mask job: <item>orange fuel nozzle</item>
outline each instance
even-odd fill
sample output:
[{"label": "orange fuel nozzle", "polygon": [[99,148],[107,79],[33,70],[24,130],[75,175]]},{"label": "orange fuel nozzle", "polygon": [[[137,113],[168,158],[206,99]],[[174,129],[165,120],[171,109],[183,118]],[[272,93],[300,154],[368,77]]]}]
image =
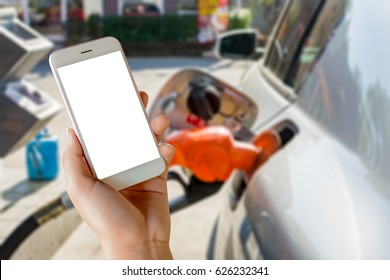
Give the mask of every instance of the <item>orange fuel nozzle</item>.
[{"label": "orange fuel nozzle", "polygon": [[258,136],[254,137],[252,143],[235,141],[230,130],[222,126],[212,126],[194,130],[183,130],[173,135],[167,137],[167,141],[176,148],[176,154],[170,165],[180,165],[191,169],[195,176],[199,179],[205,182],[225,181],[230,175],[234,168],[241,169],[250,173],[263,163],[281,146],[279,136],[277,132],[272,130],[267,131]]}]

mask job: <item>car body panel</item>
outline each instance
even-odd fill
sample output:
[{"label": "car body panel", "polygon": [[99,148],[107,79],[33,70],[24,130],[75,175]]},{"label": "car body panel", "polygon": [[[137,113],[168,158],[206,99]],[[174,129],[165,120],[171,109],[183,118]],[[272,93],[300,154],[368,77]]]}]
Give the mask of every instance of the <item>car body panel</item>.
[{"label": "car body panel", "polygon": [[267,259],[345,259],[390,258],[390,251],[382,244],[388,244],[390,229],[384,222],[389,219],[390,201],[375,188],[367,177],[370,173],[365,166],[363,161],[342,144],[330,137],[304,114],[299,113],[299,108],[293,108],[281,117],[294,117],[295,121],[300,123],[299,133],[289,146],[283,149],[256,173],[249,184],[244,200],[244,206],[253,230]]},{"label": "car body panel", "polygon": [[251,68],[246,74],[242,83],[241,91],[248,95],[255,102],[258,109],[258,115],[255,121],[252,126],[252,128],[258,128],[265,124],[269,120],[285,110],[292,104],[278,93],[276,89],[271,86],[265,77],[259,74],[259,70],[257,66]]},{"label": "car body panel", "polygon": [[[287,103],[272,110],[273,119],[261,118],[256,122],[255,132],[259,133],[287,119],[297,125],[299,132],[292,141],[261,166],[247,183],[247,189],[237,203],[237,207],[231,208],[231,198],[238,171],[226,182],[223,190],[227,197],[220,215],[216,232],[214,257],[220,259],[390,259],[390,147],[390,80],[387,76],[387,63],[390,59],[390,29],[386,28],[390,12],[390,2],[377,0],[373,1],[356,0],[350,2],[348,8],[326,41],[325,48],[319,52],[315,63],[299,85],[295,88],[298,98],[297,103]],[[264,78],[257,67],[248,72],[241,89],[255,100],[259,100],[259,113],[268,112],[266,106],[280,103],[281,94]]]}]

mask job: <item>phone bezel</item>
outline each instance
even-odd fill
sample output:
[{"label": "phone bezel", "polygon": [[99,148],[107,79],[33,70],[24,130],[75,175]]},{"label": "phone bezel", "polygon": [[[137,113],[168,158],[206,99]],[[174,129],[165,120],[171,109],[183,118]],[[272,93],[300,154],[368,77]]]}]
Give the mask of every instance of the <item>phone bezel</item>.
[{"label": "phone bezel", "polygon": [[[93,163],[90,158],[87,147],[84,142],[76,119],[59,75],[57,69],[61,67],[80,62],[107,54],[114,52],[120,51],[126,65],[134,87],[138,94],[138,90],[126,57],[119,41],[112,37],[106,37],[95,40],[65,48],[54,51],[49,58],[49,63],[60,91],[73,126],[80,142],[82,146],[84,155],[88,163],[90,169],[94,176],[97,177]],[[165,161],[159,150],[159,158],[118,173],[106,178],[100,180],[118,190],[123,189],[162,174],[166,167]],[[158,148],[158,142],[152,130],[146,111],[139,94],[137,96],[141,107],[142,107],[145,117],[148,121],[149,129],[153,138],[157,148]]]}]

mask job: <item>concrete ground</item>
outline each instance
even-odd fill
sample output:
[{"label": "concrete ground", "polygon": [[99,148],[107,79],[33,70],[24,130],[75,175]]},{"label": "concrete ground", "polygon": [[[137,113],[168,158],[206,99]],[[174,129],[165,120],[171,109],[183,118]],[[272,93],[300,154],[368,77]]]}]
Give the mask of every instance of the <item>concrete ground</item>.
[{"label": "concrete ground", "polygon": [[[0,162],[0,243],[3,243],[6,238],[21,221],[38,208],[59,196],[66,189],[62,169],[57,179],[48,183],[37,183],[29,182],[26,175],[24,150],[22,149],[11,155]],[[64,214],[42,226],[27,239],[18,249],[12,258],[17,259],[103,259],[104,257],[98,242],[92,231],[83,223],[75,210],[69,210]],[[217,77],[234,85],[238,85],[242,73],[248,67],[248,63],[240,62],[217,61],[212,58],[170,58],[130,58],[129,62],[139,89],[146,90],[150,94],[149,104],[152,104],[159,90],[173,73],[187,67],[197,67],[210,72]],[[218,212],[221,197],[217,194],[172,215],[172,225],[171,246],[175,259],[205,259],[207,244],[213,223]],[[47,63],[43,61],[32,73],[28,75],[27,79],[62,103],[60,95]],[[65,109],[48,124],[49,131],[58,138],[61,156],[64,145],[64,138],[65,128],[72,127]],[[173,198],[181,194],[181,188],[172,181],[169,185],[169,197]]]}]

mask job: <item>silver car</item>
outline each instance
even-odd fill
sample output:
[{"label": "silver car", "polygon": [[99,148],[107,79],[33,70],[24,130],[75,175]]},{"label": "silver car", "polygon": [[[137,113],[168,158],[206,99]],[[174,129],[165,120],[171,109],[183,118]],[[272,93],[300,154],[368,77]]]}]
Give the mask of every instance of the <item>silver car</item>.
[{"label": "silver car", "polygon": [[[390,58],[390,29],[388,23],[390,16],[390,2],[383,0],[366,1],[362,0],[285,0],[285,4],[261,58],[242,78],[242,91],[255,101],[259,111],[252,129],[256,134],[286,122],[295,127],[293,138],[249,178],[237,171],[225,184],[223,190],[226,194],[226,200],[215,224],[207,256],[212,259],[390,259],[390,78],[389,74]],[[256,54],[255,46],[250,53],[228,48],[241,43],[246,33],[250,43],[252,34],[238,31],[220,37],[216,50],[221,57],[249,58]]]}]

